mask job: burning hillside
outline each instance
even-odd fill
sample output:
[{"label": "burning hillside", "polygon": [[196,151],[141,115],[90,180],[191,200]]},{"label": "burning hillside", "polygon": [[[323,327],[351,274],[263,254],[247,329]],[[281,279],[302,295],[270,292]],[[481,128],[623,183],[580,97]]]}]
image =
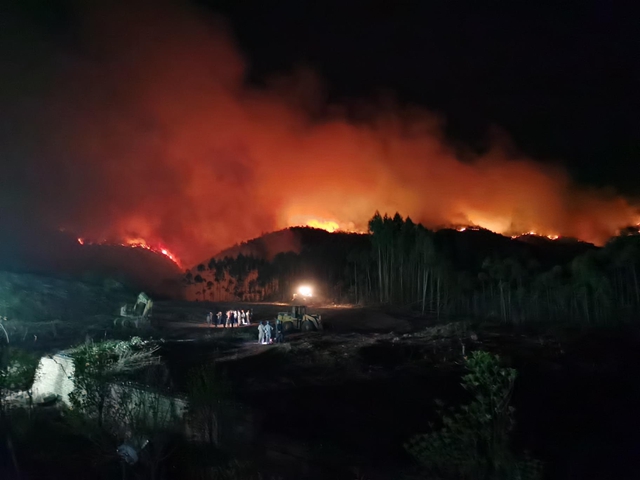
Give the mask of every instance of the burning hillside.
[{"label": "burning hillside", "polygon": [[135,248],[139,248],[153,252],[164,256],[181,268],[181,264],[178,258],[165,247],[161,245],[149,245],[144,239],[138,238],[133,238],[127,239],[120,243],[104,241],[100,242],[95,242],[82,238],[78,238],[77,240],[80,245],[94,245],[117,246]]},{"label": "burning hillside", "polygon": [[214,25],[200,20],[185,7],[133,7],[143,2],[120,2],[117,7],[93,5],[77,11],[76,35],[83,39],[83,50],[60,44],[57,51],[46,36],[28,50],[46,55],[52,62],[31,62],[47,70],[37,71],[6,61],[7,78],[24,72],[51,79],[38,97],[31,91],[24,102],[10,100],[0,136],[9,148],[4,154],[0,175],[9,186],[0,190],[0,207],[54,228],[63,227],[83,238],[141,238],[136,246],[156,251],[188,266],[232,244],[289,226],[307,225],[333,231],[365,231],[373,212],[400,212],[425,225],[477,225],[508,236],[531,231],[548,237],[569,236],[600,244],[624,225],[637,223],[636,211],[628,200],[607,192],[577,187],[561,168],[552,168],[513,152],[506,142],[498,139],[487,152],[462,162],[444,138],[442,118],[417,108],[374,108],[365,116],[344,106],[326,105],[309,113],[308,104],[321,105],[322,90],[315,75],[304,72],[259,88],[246,84],[247,65],[222,21]]}]

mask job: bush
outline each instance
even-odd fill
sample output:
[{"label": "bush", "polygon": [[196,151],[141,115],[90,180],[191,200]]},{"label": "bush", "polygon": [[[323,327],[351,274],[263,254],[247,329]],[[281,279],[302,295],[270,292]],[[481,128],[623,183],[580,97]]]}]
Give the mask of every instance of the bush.
[{"label": "bush", "polygon": [[147,348],[143,341],[137,336],[128,341],[118,341],[88,342],[74,349],[71,353],[74,365],[74,377],[75,387],[70,396],[70,401],[74,409],[87,415],[96,418],[99,426],[102,426],[104,412],[111,389],[111,384],[118,376],[123,375],[147,366],[159,363],[159,359],[155,354],[158,348]]},{"label": "bush", "polygon": [[27,393],[29,400],[29,413],[31,410],[33,401],[32,394],[32,389],[36,376],[39,363],[39,357],[27,351],[11,347],[0,347],[0,409],[4,408],[4,402],[5,396],[11,392],[19,392],[23,391]]},{"label": "bush", "polygon": [[188,383],[189,403],[193,425],[199,427],[203,435],[212,446],[219,446],[220,420],[223,409],[230,404],[231,387],[227,377],[222,373],[218,372],[213,364],[209,366],[202,366],[193,370],[190,375]]},{"label": "bush", "polygon": [[541,463],[528,457],[518,458],[511,452],[509,445],[509,435],[514,425],[513,416],[514,408],[509,404],[516,375],[515,369],[500,367],[499,357],[486,352],[474,352],[467,361],[466,367],[470,372],[462,378],[462,385],[473,397],[472,402],[457,409],[451,409],[448,414],[441,412],[442,428],[431,433],[414,436],[405,446],[406,450],[428,471],[432,478],[451,479],[533,480],[541,477]]}]

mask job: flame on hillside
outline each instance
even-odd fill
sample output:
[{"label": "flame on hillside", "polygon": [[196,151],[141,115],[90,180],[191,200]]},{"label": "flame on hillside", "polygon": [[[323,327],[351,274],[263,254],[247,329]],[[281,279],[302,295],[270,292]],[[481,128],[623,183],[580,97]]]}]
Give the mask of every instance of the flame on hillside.
[{"label": "flame on hillside", "polygon": [[302,215],[293,215],[288,220],[288,226],[293,227],[310,227],[325,230],[332,233],[335,232],[362,233],[367,233],[366,231],[357,228],[354,222],[342,222],[332,219]]},{"label": "flame on hillside", "polygon": [[308,221],[306,225],[310,227],[321,229],[325,230],[329,232],[334,232],[339,229],[339,225],[337,222],[329,221],[321,221],[316,219]]},{"label": "flame on hillside", "polygon": [[521,237],[530,236],[544,237],[549,239],[552,240],[557,240],[561,237],[560,236],[556,234],[541,234],[534,231],[531,231],[515,235],[511,235],[511,239],[516,239]]},{"label": "flame on hillside", "polygon": [[80,237],[76,239],[80,245],[103,245],[118,246],[134,248],[141,248],[164,256],[181,268],[182,266],[180,261],[177,256],[172,253],[169,249],[161,245],[151,245],[141,238],[128,238],[119,243],[115,242],[102,241],[98,242],[89,241]]},{"label": "flame on hillside", "polygon": [[[532,236],[543,237],[547,238],[551,240],[558,240],[560,237],[560,235],[554,234],[542,234],[532,230],[522,233],[509,235],[511,239],[515,239],[526,236]],[[493,231],[491,232],[504,235],[504,232],[494,231],[487,228],[476,226],[458,226],[454,228],[459,232],[461,232],[473,230],[473,231],[484,230]]]}]

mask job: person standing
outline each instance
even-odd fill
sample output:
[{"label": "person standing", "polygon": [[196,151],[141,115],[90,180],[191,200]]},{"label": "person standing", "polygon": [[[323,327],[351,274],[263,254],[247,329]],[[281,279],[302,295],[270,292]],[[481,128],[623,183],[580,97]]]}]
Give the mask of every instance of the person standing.
[{"label": "person standing", "polygon": [[211,312],[209,312],[206,318],[206,321],[209,328],[210,328],[213,320],[213,313]]},{"label": "person standing", "polygon": [[269,344],[271,343],[271,339],[272,327],[270,323],[270,322],[267,321],[265,324],[264,330],[265,334],[265,343]]},{"label": "person standing", "polygon": [[276,343],[284,343],[284,334],[283,325],[281,321],[277,319],[275,328],[276,332]]},{"label": "person standing", "polygon": [[222,325],[222,312],[220,311],[218,311],[216,315],[216,327],[218,327]]},{"label": "person standing", "polygon": [[263,322],[261,322],[258,326],[258,340],[259,344],[264,344],[265,334]]}]

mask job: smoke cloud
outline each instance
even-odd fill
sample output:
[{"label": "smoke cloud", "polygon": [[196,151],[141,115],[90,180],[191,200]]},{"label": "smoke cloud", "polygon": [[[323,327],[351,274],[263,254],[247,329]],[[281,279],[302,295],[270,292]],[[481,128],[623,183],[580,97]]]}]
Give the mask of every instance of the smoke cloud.
[{"label": "smoke cloud", "polygon": [[19,35],[24,49],[3,54],[2,64],[14,80],[1,99],[6,118],[0,130],[1,177],[0,206],[3,217],[27,218],[51,228],[61,228],[98,241],[138,238],[167,247],[189,266],[233,244],[279,228],[311,222],[332,222],[342,229],[365,230],[374,211],[393,213],[397,211],[429,226],[473,223],[500,233],[535,232],[575,237],[600,244],[622,226],[636,222],[636,210],[622,197],[576,186],[560,167],[549,167],[514,153],[507,143],[498,139],[488,153],[461,161],[444,139],[442,119],[422,109],[366,108],[357,122],[340,107],[322,104],[322,81],[305,70],[278,77],[259,88],[246,83],[247,65],[224,21],[176,5],[138,2],[110,2],[107,8],[75,8],[73,38],[60,38],[56,48],[50,47],[50,37]]}]

